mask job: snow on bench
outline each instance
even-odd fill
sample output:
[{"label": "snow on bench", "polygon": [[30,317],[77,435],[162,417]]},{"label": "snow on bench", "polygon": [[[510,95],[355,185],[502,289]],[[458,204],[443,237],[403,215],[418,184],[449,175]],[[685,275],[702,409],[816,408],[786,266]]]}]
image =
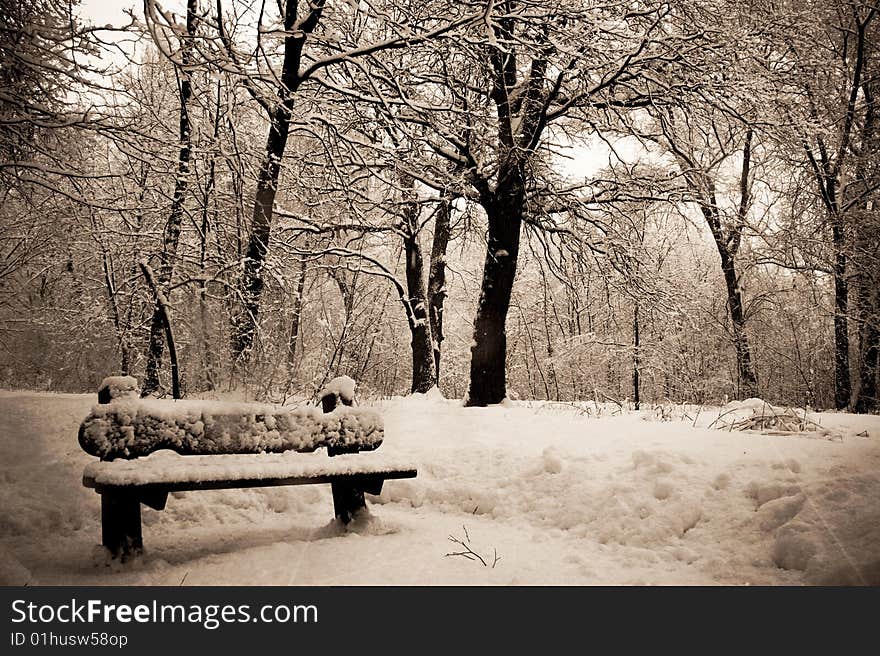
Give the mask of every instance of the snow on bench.
[{"label": "snow on bench", "polygon": [[[102,459],[85,466],[82,483],[102,495],[102,544],[122,560],[143,549],[140,509],[141,502],[157,510],[164,509],[169,492],[178,491],[330,483],[336,517],[345,524],[365,506],[364,493],[379,494],[385,480],[416,477],[416,467],[374,452],[385,435],[381,416],[372,410],[352,407],[355,382],[344,376],[329,382],[320,395],[324,413],[313,407],[280,408],[264,404],[146,399],[137,398],[137,381],[130,377],[113,377],[103,380],[97,404],[79,427],[79,443],[85,451]],[[327,447],[326,454],[313,453],[320,447]]]},{"label": "snow on bench", "polygon": [[105,404],[116,398],[138,398],[139,394],[138,383],[137,379],[131,376],[112,376],[104,378],[98,391],[98,400],[99,404]]},{"label": "snow on bench", "polygon": [[282,454],[183,456],[169,450],[160,450],[146,457],[131,460],[99,461],[86,466],[83,475],[86,486],[94,488],[162,486],[173,492],[176,485],[183,489],[216,489],[218,483],[253,482],[256,487],[261,481],[268,485],[275,485],[282,479],[329,482],[334,478],[382,474],[393,479],[395,473],[412,469],[411,464],[379,454],[347,454],[328,458],[322,454],[302,455],[296,452]]},{"label": "snow on bench", "polygon": [[183,455],[278,453],[288,451],[312,452],[321,447],[329,447],[339,450],[373,450],[381,444],[384,434],[382,417],[370,409],[341,406],[327,415],[315,407],[278,408],[270,405],[205,401],[116,398],[110,403],[95,406],[82,423],[79,436],[80,445],[88,453],[105,459],[139,457],[167,448]]}]

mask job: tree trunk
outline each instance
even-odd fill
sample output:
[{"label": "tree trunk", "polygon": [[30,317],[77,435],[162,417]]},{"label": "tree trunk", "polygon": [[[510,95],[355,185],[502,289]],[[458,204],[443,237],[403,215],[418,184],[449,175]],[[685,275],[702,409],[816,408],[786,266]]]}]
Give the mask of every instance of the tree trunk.
[{"label": "tree trunk", "polygon": [[[183,205],[189,177],[191,150],[191,127],[188,106],[192,93],[192,87],[187,67],[190,63],[196,29],[197,11],[197,0],[188,0],[186,18],[187,36],[182,45],[179,94],[180,98],[179,133],[180,146],[177,173],[170,214],[163,238],[163,249],[161,255],[161,265],[157,274],[156,283],[160,292],[168,286],[173,274],[173,261],[177,253],[183,215]],[[163,310],[157,303],[152,316],[145,374],[142,389],[142,396],[146,396],[159,388],[159,374],[164,348]]]},{"label": "tree trunk", "polygon": [[103,236],[99,233],[93,211],[91,217],[93,229],[96,234],[96,238],[100,246],[102,258],[102,264],[105,285],[121,358],[120,371],[121,375],[129,375],[131,362],[127,333],[127,326],[124,330],[117,295],[114,273],[110,257],[103,240]]},{"label": "tree trunk", "polygon": [[[727,290],[729,313],[731,319],[734,343],[736,355],[739,392],[742,399],[758,396],[757,377],[751,359],[751,353],[746,328],[746,323],[740,290],[733,260],[729,256],[722,253],[722,268]],[[722,252],[720,244],[718,252]]]},{"label": "tree trunk", "polygon": [[208,176],[203,190],[202,219],[200,233],[200,246],[199,259],[201,275],[205,278],[199,291],[199,306],[202,348],[202,361],[206,386],[208,390],[216,390],[216,370],[215,359],[212,346],[210,312],[207,299],[207,288],[208,284],[206,274],[207,252],[212,225],[217,225],[217,205],[215,200],[213,213],[209,209],[216,186],[216,153],[219,146],[219,135],[222,95],[222,80],[218,76],[216,91],[216,103],[214,119],[213,138],[208,170]]},{"label": "tree trunk", "polygon": [[289,134],[288,105],[293,106],[291,102],[280,105],[273,116],[263,162],[259,174],[252,217],[251,230],[245,255],[242,283],[243,311],[234,319],[232,348],[234,359],[246,356],[253,346],[259,313],[261,295],[264,287],[263,268],[269,245],[272,217],[283,155]]},{"label": "tree trunk", "polygon": [[634,406],[636,410],[640,410],[640,335],[639,312],[639,303],[635,301],[633,311],[633,367],[632,376],[633,398]]},{"label": "tree trunk", "polygon": [[[543,305],[542,310],[542,320],[544,328],[544,334],[546,342],[546,351],[548,375],[550,382],[548,389],[547,400],[555,399],[556,401],[560,401],[560,393],[558,377],[555,369],[554,360],[555,353],[551,331],[549,325],[550,321],[549,318],[553,302],[550,296],[550,288],[544,267],[539,262],[539,266],[541,271]],[[551,385],[554,393],[551,398],[550,390]],[[562,337],[565,338],[564,332]]]},{"label": "tree trunk", "polygon": [[173,335],[167,298],[159,286],[151,268],[144,259],[139,264],[148,285],[155,298],[157,310],[160,314],[162,325],[168,344],[172,383],[172,398],[181,399],[181,393],[177,354]]},{"label": "tree trunk", "polygon": [[109,257],[104,251],[102,260],[108,297],[111,308],[113,321],[120,353],[120,373],[125,376],[130,374],[131,361],[127,333],[123,328],[118,303],[116,296],[116,289],[110,268]]},{"label": "tree trunk", "polygon": [[[138,181],[139,190],[134,218],[134,235],[142,235],[144,222],[143,209],[144,200],[146,195],[148,178],[145,165],[141,162],[141,172]],[[130,335],[135,322],[135,294],[129,294],[123,325],[123,334]],[[132,253],[135,257],[130,266],[129,272],[132,279],[138,275],[139,266],[137,263],[139,252],[137,237],[131,247]],[[132,349],[130,343],[123,357],[122,368],[123,373],[130,373]]]},{"label": "tree trunk", "polygon": [[[497,139],[496,152],[498,164],[494,192],[488,180],[477,175],[477,189],[488,220],[487,248],[471,349],[470,379],[465,401],[466,406],[482,406],[499,403],[506,398],[506,322],[517,266],[526,194],[527,169],[547,123],[546,75],[548,62],[542,53],[533,57],[524,80],[519,80],[516,42],[522,37],[514,36],[515,21],[506,17],[498,20],[492,28],[496,41],[488,49],[492,74],[489,95],[494,103],[497,117]],[[537,37],[539,43],[547,44],[547,32]]]},{"label": "tree trunk", "polygon": [[835,408],[839,410],[848,408],[851,398],[851,387],[849,367],[848,301],[847,260],[845,250],[845,242],[844,229],[840,219],[835,219],[832,230],[833,243],[836,251],[834,267],[834,294],[835,302],[834,327],[835,343],[834,347],[835,357]]},{"label": "tree trunk", "polygon": [[875,201],[868,201],[854,231],[852,268],[856,274],[855,281],[856,296],[859,325],[859,383],[858,396],[853,409],[860,414],[880,411],[880,400],[878,396],[877,382],[880,354],[880,271],[877,266],[877,256],[880,249],[878,237],[880,233],[880,219],[875,208]]},{"label": "tree trunk", "polygon": [[412,373],[411,382],[411,393],[425,393],[436,385],[435,363],[431,338],[431,327],[428,315],[427,290],[424,277],[424,263],[419,237],[420,226],[419,221],[421,207],[415,198],[414,181],[410,176],[402,175],[401,180],[404,195],[410,196],[403,206],[404,251],[407,289],[404,304],[411,336]]},{"label": "tree trunk", "polygon": [[746,328],[746,319],[736,267],[736,257],[741,244],[752,200],[751,169],[752,144],[755,132],[750,126],[746,129],[742,152],[742,160],[739,176],[739,201],[735,208],[734,216],[725,227],[716,194],[717,173],[710,170],[702,170],[697,165],[695,156],[688,152],[690,145],[681,146],[671,129],[674,125],[674,120],[670,120],[669,124],[663,123],[665,136],[712,235],[718,252],[727,295],[727,304],[736,359],[737,394],[739,398],[755,397],[758,393],[757,377],[752,360]]},{"label": "tree trunk", "polygon": [[431,339],[431,333],[427,310],[426,293],[424,278],[423,259],[417,235],[410,233],[405,239],[406,272],[412,357],[412,371],[411,392],[425,393],[436,385],[435,364]]},{"label": "tree trunk", "polygon": [[746,327],[746,322],[734,257],[728,245],[730,242],[722,229],[714,203],[701,203],[701,210],[711,229],[721,261],[721,266],[726,288],[728,310],[731,321],[737,368],[738,388],[738,395],[742,398],[756,397],[758,393],[757,378],[752,362]]},{"label": "tree trunk", "polygon": [[234,361],[246,357],[252,348],[256,333],[262,291],[264,287],[263,268],[269,246],[272,218],[283,156],[286,148],[295,94],[300,84],[299,69],[306,36],[314,31],[320,21],[324,5],[323,0],[319,0],[309,5],[309,15],[301,21],[297,20],[298,0],[286,0],[284,12],[284,57],[278,92],[278,103],[271,116],[271,124],[256,188],[251,227],[240,286],[243,299],[243,309],[233,320],[232,348]]},{"label": "tree trunk", "polygon": [[880,83],[874,75],[863,83],[863,93],[866,103],[866,110],[862,135],[863,150],[858,175],[864,190],[868,196],[863,206],[863,215],[857,219],[854,238],[854,261],[857,278],[860,347],[859,394],[854,410],[859,413],[880,412],[880,400],[878,396],[878,370],[880,366],[880,271],[876,261],[880,253],[880,216],[878,212],[876,188],[880,179],[880,125],[878,121],[877,93]]},{"label": "tree trunk", "polygon": [[446,255],[451,229],[451,198],[445,192],[441,197],[441,205],[436,215],[432,247],[428,286],[428,297],[430,328],[432,340],[436,384],[439,384],[442,343],[444,339],[443,326],[443,312],[445,300],[448,295],[446,289]]},{"label": "tree trunk", "polygon": [[875,315],[873,319],[866,320],[862,334],[862,360],[860,370],[860,385],[858,399],[854,410],[859,413],[870,413],[880,411],[880,399],[878,399],[877,380],[880,369],[880,329]]},{"label": "tree trunk", "polygon": [[506,355],[506,322],[517,265],[525,192],[523,164],[519,164],[500,174],[494,198],[484,204],[488,219],[488,237],[479,302],[475,318],[470,371],[470,381],[465,406],[484,406],[501,402],[507,395],[505,375]]},{"label": "tree trunk", "polygon": [[293,304],[291,320],[291,329],[288,344],[288,379],[292,381],[296,366],[296,354],[300,338],[300,332],[303,302],[306,271],[306,260],[303,256],[299,262],[299,267],[296,293],[293,300]]}]

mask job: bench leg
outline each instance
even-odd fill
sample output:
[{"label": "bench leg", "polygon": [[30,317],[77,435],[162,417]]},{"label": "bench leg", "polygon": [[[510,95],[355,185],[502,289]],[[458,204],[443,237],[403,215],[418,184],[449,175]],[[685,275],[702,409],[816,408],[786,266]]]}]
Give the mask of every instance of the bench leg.
[{"label": "bench leg", "polygon": [[380,494],[384,483],[384,477],[360,477],[356,483],[346,482],[335,482],[331,483],[334,505],[335,516],[347,525],[357,512],[366,507],[364,496],[364,492],[376,495]]},{"label": "bench leg", "polygon": [[364,480],[362,484],[362,488],[364,492],[374,495],[378,495],[381,494],[384,482],[384,478],[378,477],[371,477]]},{"label": "bench leg", "polygon": [[331,484],[335,516],[345,524],[348,524],[357,512],[365,507],[364,492],[360,487],[347,483],[335,482]]},{"label": "bench leg", "polygon": [[142,552],[143,548],[141,522],[140,501],[135,495],[105,491],[101,493],[102,535],[102,543],[111,553],[115,557],[120,557],[124,562],[131,556]]}]

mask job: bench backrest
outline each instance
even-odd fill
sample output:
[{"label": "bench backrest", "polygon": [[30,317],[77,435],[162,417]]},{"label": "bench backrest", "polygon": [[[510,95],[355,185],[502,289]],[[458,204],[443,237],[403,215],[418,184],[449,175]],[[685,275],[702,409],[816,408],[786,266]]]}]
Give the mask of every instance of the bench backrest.
[{"label": "bench backrest", "polygon": [[[385,435],[381,414],[369,409],[336,403],[322,397],[322,404],[329,412],[310,406],[281,407],[252,403],[231,403],[215,401],[142,399],[124,394],[94,406],[79,428],[79,443],[86,452],[103,460],[141,457],[162,449],[170,449],[182,455],[193,455],[298,452],[311,452],[326,446],[330,455],[373,450],[380,446]],[[108,393],[101,396],[101,401],[114,396]]]}]

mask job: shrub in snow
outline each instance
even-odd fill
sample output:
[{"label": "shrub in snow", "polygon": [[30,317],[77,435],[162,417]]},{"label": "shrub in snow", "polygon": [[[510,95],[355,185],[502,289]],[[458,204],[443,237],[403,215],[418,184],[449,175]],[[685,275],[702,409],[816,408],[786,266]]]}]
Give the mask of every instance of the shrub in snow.
[{"label": "shrub in snow", "polygon": [[839,432],[826,429],[808,415],[807,411],[789,407],[775,406],[759,398],[750,398],[743,401],[733,401],[727,404],[717,418],[708,427],[725,430],[752,431],[770,435],[786,435],[811,434],[831,440],[840,440],[844,438]]},{"label": "shrub in snow", "polygon": [[161,449],[170,449],[182,455],[258,453],[277,453],[287,451],[310,452],[324,446],[342,449],[373,450],[381,444],[384,434],[382,418],[373,410],[343,406],[326,415],[314,407],[277,408],[271,405],[206,401],[179,401],[125,398],[106,405],[95,405],[80,427],[79,440],[84,451],[104,459],[140,457]]}]

